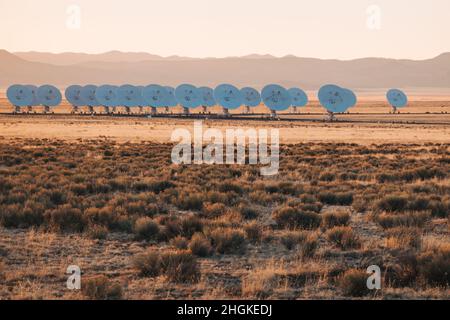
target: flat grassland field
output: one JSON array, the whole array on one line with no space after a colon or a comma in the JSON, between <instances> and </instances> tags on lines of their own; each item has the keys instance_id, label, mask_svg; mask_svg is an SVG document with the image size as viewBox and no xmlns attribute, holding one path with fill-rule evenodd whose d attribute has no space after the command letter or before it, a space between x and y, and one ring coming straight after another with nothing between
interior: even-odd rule
<instances>
[{"instance_id":1,"label":"flat grassland field","mask_svg":"<svg viewBox=\"0 0 450 320\"><path fill-rule=\"evenodd\" d=\"M294 299L348 298L385 299L450 298L450 102L413 102L401 114L391 115L386 103L365 101L345 115L338 115L339 122L324 122L325 114L316 104L302 110L300 115L281 115L281 121L243 120L203 120L203 128L280 129L280 164L278 176L262 177L258 165L173 165L170 157L173 145L169 138L175 128L193 129L194 119L182 119L64 115L57 110L54 115L0 115L0 299L217 299L221 298ZM368 290L366 268L372 265L380 266L382 273L382 290ZM81 290L68 290L66 268L76 264L82 271ZM7 102L0 99L0 112L10 112Z\"/></svg>"}]
</instances>

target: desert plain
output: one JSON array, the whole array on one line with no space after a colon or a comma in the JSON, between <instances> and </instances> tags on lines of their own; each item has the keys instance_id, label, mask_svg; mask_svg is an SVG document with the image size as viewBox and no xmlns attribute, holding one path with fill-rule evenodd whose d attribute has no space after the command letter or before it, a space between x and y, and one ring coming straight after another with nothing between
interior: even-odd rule
<instances>
[{"instance_id":1,"label":"desert plain","mask_svg":"<svg viewBox=\"0 0 450 320\"><path fill-rule=\"evenodd\" d=\"M334 299L450 299L450 101L414 101L395 116L384 101L363 100L347 114L337 115L337 122L327 122L325 114L315 101L295 114L280 114L277 120L262 119L263 108L258 108L246 119L202 119L204 127L222 129L234 128L280 129L280 169L276 176L261 176L257 165L176 165L171 163L171 134L175 128L193 129L194 119L182 117L169 118L137 116L71 115L68 104L54 110L54 114L10 114L12 110L4 98L0 102L0 299ZM366 269L374 264L381 269L381 290L368 290ZM73 264L81 268L81 290L69 290L67 268Z\"/></svg>"}]
</instances>

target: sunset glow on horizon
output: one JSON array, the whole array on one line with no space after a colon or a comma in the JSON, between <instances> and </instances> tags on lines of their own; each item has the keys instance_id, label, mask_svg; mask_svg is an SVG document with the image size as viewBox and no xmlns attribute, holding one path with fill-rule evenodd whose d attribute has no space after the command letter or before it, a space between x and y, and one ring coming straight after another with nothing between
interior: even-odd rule
<instances>
[{"instance_id":1,"label":"sunset glow on horizon","mask_svg":"<svg viewBox=\"0 0 450 320\"><path fill-rule=\"evenodd\" d=\"M99 0L95 1L81 0L3 0L0 4L2 15L0 22L0 48L12 51L79 52L96 53L114 50L152 53L165 56L176 55L195 57L215 57L238 56L250 54L269 54L280 56L291 54L303 57L346 59L373 57L428 59L450 50L450 43L447 39L450 32L450 0L433 0L429 2L417 0L348 0L344 1L322 0L309 1L289 0L249 0L245 1L231 0L224 1L196 0L143 0L115 1Z\"/></svg>"}]
</instances>

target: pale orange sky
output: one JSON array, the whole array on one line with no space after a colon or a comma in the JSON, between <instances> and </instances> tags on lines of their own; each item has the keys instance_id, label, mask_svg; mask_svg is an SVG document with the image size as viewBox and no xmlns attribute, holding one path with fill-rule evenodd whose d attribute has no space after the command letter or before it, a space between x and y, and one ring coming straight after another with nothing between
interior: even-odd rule
<instances>
[{"instance_id":1,"label":"pale orange sky","mask_svg":"<svg viewBox=\"0 0 450 320\"><path fill-rule=\"evenodd\" d=\"M142 51L163 55L179 55L197 57L221 57L256 53L282 56L288 54L306 57L349 59L372 56L400 58L426 59L450 50L450 0L308 0L101 0L0 0L0 47L9 51L100 52L113 50L130 51ZM366 11L370 5L378 5L380 16L380 30L368 28L367 21L379 14L372 15ZM80 7L80 29L74 29L66 22L73 22L73 11L68 13L67 9L71 4Z\"/></svg>"}]
</instances>

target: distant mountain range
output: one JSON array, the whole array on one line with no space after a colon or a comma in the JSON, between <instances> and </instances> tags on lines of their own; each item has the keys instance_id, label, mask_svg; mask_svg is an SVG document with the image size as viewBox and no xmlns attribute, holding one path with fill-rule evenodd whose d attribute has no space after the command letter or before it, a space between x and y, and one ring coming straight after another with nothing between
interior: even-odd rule
<instances>
[{"instance_id":1,"label":"distant mountain range","mask_svg":"<svg viewBox=\"0 0 450 320\"><path fill-rule=\"evenodd\" d=\"M147 53L133 53L114 51L100 54L24 52L11 53L0 49L0 86L5 87L13 83L40 84L49 83L61 86L72 84L120 84L129 83L139 85L158 83L174 86L186 82L196 85L205 85L214 86L220 83L227 82L240 86L253 86L259 88L269 83L278 83L287 87L299 86L307 90L313 90L326 83L333 83L350 88L371 89L392 87L407 88L450 88L450 53L444 53L432 59L416 61L379 58L366 58L346 61L338 60L327 60L290 56L280 57L253 54L240 57L216 58L193 58L176 56L164 57Z\"/></svg>"}]
</instances>

